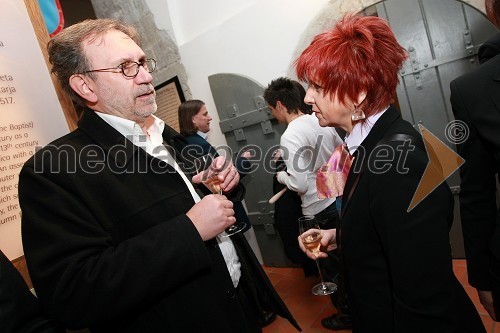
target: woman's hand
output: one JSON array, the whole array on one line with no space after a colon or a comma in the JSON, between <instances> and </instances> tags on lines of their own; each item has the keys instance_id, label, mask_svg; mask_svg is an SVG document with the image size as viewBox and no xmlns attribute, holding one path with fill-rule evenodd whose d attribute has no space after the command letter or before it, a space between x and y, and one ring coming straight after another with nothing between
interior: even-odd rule
<instances>
[{"instance_id":1,"label":"woman's hand","mask_svg":"<svg viewBox=\"0 0 500 333\"><path fill-rule=\"evenodd\" d=\"M300 235L299 234L298 240L300 249L310 258L314 260L318 258L324 258L328 257L327 252L331 251L337 248L336 237L336 229L330 229L326 230L321 230L322 237L321 242L320 252L316 255L311 252L312 251L307 250L302 242Z\"/></svg>"}]
</instances>

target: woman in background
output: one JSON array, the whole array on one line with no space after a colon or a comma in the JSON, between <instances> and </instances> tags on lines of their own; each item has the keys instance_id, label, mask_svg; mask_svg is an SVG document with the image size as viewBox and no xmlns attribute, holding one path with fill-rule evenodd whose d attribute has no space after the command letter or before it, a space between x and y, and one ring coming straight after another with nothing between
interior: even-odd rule
<instances>
[{"instance_id":1,"label":"woman in background","mask_svg":"<svg viewBox=\"0 0 500 333\"><path fill-rule=\"evenodd\" d=\"M209 114L204 102L200 100L191 100L181 103L178 109L179 128L180 134L184 136L186 140L192 149L190 151L196 155L196 157L208 154L209 153L218 156L217 150L207 141L208 133L210 130L210 123L212 118ZM241 156L236 159L235 164L236 167L241 176L245 176L250 170L251 164L247 159L252 157L251 151L244 151Z\"/></svg>"}]
</instances>

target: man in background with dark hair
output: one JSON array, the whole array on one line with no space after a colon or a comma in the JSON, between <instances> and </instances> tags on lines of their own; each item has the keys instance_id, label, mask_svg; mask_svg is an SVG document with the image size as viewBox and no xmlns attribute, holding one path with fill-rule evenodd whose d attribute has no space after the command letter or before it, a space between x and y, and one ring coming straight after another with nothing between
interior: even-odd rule
<instances>
[{"instance_id":1,"label":"man in background with dark hair","mask_svg":"<svg viewBox=\"0 0 500 333\"><path fill-rule=\"evenodd\" d=\"M496 34L480 47L478 56L482 65L476 70L461 76L450 83L451 94L450 98L455 119L464 123L465 141L457 144L457 151L466 160L460 170L461 182L460 201L461 219L467 263L469 284L476 288L481 302L493 320L500 321L500 211L496 201L500 163L500 137L498 133L500 126L500 49L500 34ZM500 0L486 0L485 5L489 20L498 27L500 20Z\"/></svg>"},{"instance_id":2,"label":"man in background with dark hair","mask_svg":"<svg viewBox=\"0 0 500 333\"><path fill-rule=\"evenodd\" d=\"M316 176L320 167L327 162L334 150L342 142L334 127L320 127L317 116L304 113L304 96L301 92L302 85L283 76L272 81L264 91L264 97L275 118L278 122L287 124L287 128L281 137L280 142L283 160L287 169L276 173L276 180L301 196L302 215L314 215L323 229L335 228L339 217L336 206L335 198L318 198L316 183ZM340 288L331 295L332 301L338 312L322 320L322 325L327 328L336 330L352 328L347 303L347 296L343 285L340 259L337 251L332 251L328 258L320 260L325 278L335 282ZM299 233L297 221L290 221L288 228L295 228L290 233L294 232L296 247Z\"/></svg>"}]
</instances>

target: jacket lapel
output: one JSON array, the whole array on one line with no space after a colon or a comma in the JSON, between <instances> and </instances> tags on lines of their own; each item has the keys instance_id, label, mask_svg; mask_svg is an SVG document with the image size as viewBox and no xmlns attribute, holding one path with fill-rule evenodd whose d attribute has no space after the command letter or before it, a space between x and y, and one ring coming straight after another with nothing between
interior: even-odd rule
<instances>
[{"instance_id":1,"label":"jacket lapel","mask_svg":"<svg viewBox=\"0 0 500 333\"><path fill-rule=\"evenodd\" d=\"M135 145L101 118L91 109L86 109L78 123L78 128L92 139L107 155L108 163L115 163L113 166L119 169L126 168L129 163L133 160L134 156L140 154L142 149ZM168 151L176 160L179 166L188 177L194 175L193 163L188 156L183 156L183 147L187 144L184 138L172 128L165 124L163 134L164 143ZM168 165L167 168L172 168Z\"/></svg>"},{"instance_id":2,"label":"jacket lapel","mask_svg":"<svg viewBox=\"0 0 500 333\"><path fill-rule=\"evenodd\" d=\"M366 138L364 140L353 155L354 157L354 162L350 170L343 193L342 202L341 217L344 216L350 205L353 194L357 187L358 183L364 172L371 153L379 141L382 140L392 123L401 117L400 113L392 104L377 121Z\"/></svg>"},{"instance_id":3,"label":"jacket lapel","mask_svg":"<svg viewBox=\"0 0 500 333\"><path fill-rule=\"evenodd\" d=\"M137 154L140 148L136 146L129 140L107 123L90 109L85 109L78 124L78 128L88 136L93 139L100 148L102 148L108 157L108 162L114 161L116 167L124 168L132 160L133 156Z\"/></svg>"},{"instance_id":4,"label":"jacket lapel","mask_svg":"<svg viewBox=\"0 0 500 333\"><path fill-rule=\"evenodd\" d=\"M193 160L195 156L189 155L184 148L189 144L184 137L166 124L164 130L162 134L163 138L163 143L168 151L174 158L181 169L188 177L190 176L192 177L196 172L194 165Z\"/></svg>"}]
</instances>

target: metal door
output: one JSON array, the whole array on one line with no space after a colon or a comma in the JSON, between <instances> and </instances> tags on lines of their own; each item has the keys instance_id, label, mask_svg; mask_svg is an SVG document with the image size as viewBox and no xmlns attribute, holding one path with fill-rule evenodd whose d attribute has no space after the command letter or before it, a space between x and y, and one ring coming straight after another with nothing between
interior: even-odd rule
<instances>
[{"instance_id":1,"label":"metal door","mask_svg":"<svg viewBox=\"0 0 500 333\"><path fill-rule=\"evenodd\" d=\"M208 80L220 119L220 127L226 138L229 147L234 157L240 154L242 150L252 149L255 153L250 174L242 179L246 187L245 203L247 208L249 218L253 226L262 256L265 265L280 267L292 266L292 264L285 255L281 241L274 227L273 205L267 203L272 194L272 183L274 175L272 153L278 148L281 135L286 127L278 125L262 96L264 88L252 79L241 75L233 74L216 74L209 76Z\"/></svg>"},{"instance_id":2,"label":"metal door","mask_svg":"<svg viewBox=\"0 0 500 333\"><path fill-rule=\"evenodd\" d=\"M454 144L446 138L447 125L454 119L449 99L450 95L449 82L455 78L478 67L477 53L479 46L498 31L482 13L467 5L454 0L387 0L375 5L376 12L366 10L371 14L375 14L388 20L399 42L409 52L409 58L401 72L401 81L397 91L397 97L403 117L414 125L421 124L455 150ZM460 224L458 196L460 183L458 171L447 180L455 196L455 219L451 233L453 254L455 258L464 258L464 253L462 236Z\"/></svg>"}]
</instances>

